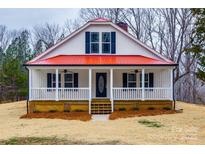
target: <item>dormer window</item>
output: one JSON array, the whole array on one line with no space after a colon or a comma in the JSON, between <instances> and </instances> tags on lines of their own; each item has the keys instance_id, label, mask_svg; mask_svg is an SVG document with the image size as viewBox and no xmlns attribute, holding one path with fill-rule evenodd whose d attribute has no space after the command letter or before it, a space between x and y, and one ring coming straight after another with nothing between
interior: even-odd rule
<instances>
[{"instance_id":1,"label":"dormer window","mask_svg":"<svg viewBox=\"0 0 205 154\"><path fill-rule=\"evenodd\" d=\"M102 32L102 53L110 53L111 49L111 37L110 32Z\"/></svg>"},{"instance_id":2,"label":"dormer window","mask_svg":"<svg viewBox=\"0 0 205 154\"><path fill-rule=\"evenodd\" d=\"M116 32L87 32L89 31L85 32L85 53L88 54L115 54L116 52Z\"/></svg>"},{"instance_id":3,"label":"dormer window","mask_svg":"<svg viewBox=\"0 0 205 154\"><path fill-rule=\"evenodd\" d=\"M91 53L99 53L99 32L93 32L89 33L91 34L91 44L90 42L91 46Z\"/></svg>"}]
</instances>

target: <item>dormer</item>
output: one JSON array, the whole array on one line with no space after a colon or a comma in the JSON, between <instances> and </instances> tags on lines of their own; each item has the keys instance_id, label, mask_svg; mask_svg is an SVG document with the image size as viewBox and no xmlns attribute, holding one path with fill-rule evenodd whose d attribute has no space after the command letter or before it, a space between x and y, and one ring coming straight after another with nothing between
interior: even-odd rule
<instances>
[{"instance_id":1,"label":"dormer","mask_svg":"<svg viewBox=\"0 0 205 154\"><path fill-rule=\"evenodd\" d=\"M105 31L103 32L94 31L90 32L91 31L86 31L85 34L85 53L88 54L115 54L116 52L116 32Z\"/></svg>"}]
</instances>

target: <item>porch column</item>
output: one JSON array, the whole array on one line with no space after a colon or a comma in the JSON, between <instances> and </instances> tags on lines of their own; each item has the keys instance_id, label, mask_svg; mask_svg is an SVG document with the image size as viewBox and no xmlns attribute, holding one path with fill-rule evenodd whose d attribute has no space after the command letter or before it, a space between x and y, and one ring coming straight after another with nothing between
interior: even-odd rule
<instances>
[{"instance_id":1,"label":"porch column","mask_svg":"<svg viewBox=\"0 0 205 154\"><path fill-rule=\"evenodd\" d=\"M170 99L173 100L173 69L170 69Z\"/></svg>"},{"instance_id":2,"label":"porch column","mask_svg":"<svg viewBox=\"0 0 205 154\"><path fill-rule=\"evenodd\" d=\"M144 90L145 85L144 87L145 74L144 76L145 72L145 69L143 67L142 72L142 100L145 100L145 94L144 96L145 92L145 88Z\"/></svg>"},{"instance_id":3,"label":"porch column","mask_svg":"<svg viewBox=\"0 0 205 154\"><path fill-rule=\"evenodd\" d=\"M92 80L92 70L90 67L89 72L89 114L91 114L91 106L92 94L92 90L91 88L92 84L91 86Z\"/></svg>"},{"instance_id":4,"label":"porch column","mask_svg":"<svg viewBox=\"0 0 205 154\"><path fill-rule=\"evenodd\" d=\"M59 100L58 95L58 89L59 81L58 76L59 72L58 74L58 68L56 68L56 94L55 98L57 102Z\"/></svg>"},{"instance_id":5,"label":"porch column","mask_svg":"<svg viewBox=\"0 0 205 154\"><path fill-rule=\"evenodd\" d=\"M112 112L114 111L114 107L113 98L113 69L110 69L110 98L111 102Z\"/></svg>"},{"instance_id":6,"label":"porch column","mask_svg":"<svg viewBox=\"0 0 205 154\"><path fill-rule=\"evenodd\" d=\"M32 100L32 69L29 68L29 100Z\"/></svg>"}]
</instances>

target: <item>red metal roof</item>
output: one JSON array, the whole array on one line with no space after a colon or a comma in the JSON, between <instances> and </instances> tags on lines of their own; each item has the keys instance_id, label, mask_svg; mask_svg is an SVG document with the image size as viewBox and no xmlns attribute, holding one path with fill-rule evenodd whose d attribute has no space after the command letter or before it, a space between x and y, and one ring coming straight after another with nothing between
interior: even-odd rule
<instances>
[{"instance_id":1,"label":"red metal roof","mask_svg":"<svg viewBox=\"0 0 205 154\"><path fill-rule=\"evenodd\" d=\"M83 65L87 66L91 65L98 66L103 65L101 66L108 65L114 65L119 66L126 65L124 66L135 65L174 65L176 64L170 61L165 61L157 59L155 59L139 55L60 55L46 59L38 60L31 62L27 62L26 66L27 65L76 65L83 66Z\"/></svg>"},{"instance_id":2,"label":"red metal roof","mask_svg":"<svg viewBox=\"0 0 205 154\"><path fill-rule=\"evenodd\" d=\"M93 22L91 21L95 22L110 22L111 20L112 19L104 18L97 18L92 20L90 21Z\"/></svg>"}]
</instances>

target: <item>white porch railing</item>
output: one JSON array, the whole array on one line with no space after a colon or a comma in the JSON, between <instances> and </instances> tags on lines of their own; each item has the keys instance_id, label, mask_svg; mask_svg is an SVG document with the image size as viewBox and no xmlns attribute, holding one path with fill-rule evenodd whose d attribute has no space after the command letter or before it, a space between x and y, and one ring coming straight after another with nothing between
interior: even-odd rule
<instances>
[{"instance_id":1,"label":"white porch railing","mask_svg":"<svg viewBox=\"0 0 205 154\"><path fill-rule=\"evenodd\" d=\"M142 97L142 88L113 88L113 99L116 100L128 100L141 99Z\"/></svg>"},{"instance_id":2,"label":"white porch railing","mask_svg":"<svg viewBox=\"0 0 205 154\"><path fill-rule=\"evenodd\" d=\"M31 88L31 93L30 98L31 96L30 100L55 100L55 88Z\"/></svg>"},{"instance_id":3,"label":"white porch railing","mask_svg":"<svg viewBox=\"0 0 205 154\"><path fill-rule=\"evenodd\" d=\"M88 100L89 98L89 88L58 88L58 100ZM56 88L31 88L31 96L30 100L55 100L56 92Z\"/></svg>"},{"instance_id":4,"label":"white porch railing","mask_svg":"<svg viewBox=\"0 0 205 154\"><path fill-rule=\"evenodd\" d=\"M118 87L120 88L113 88L113 99L116 100L171 100L172 98L172 93L171 88L144 88L144 98L143 99L142 91L143 89L141 88L124 88Z\"/></svg>"},{"instance_id":5,"label":"white porch railing","mask_svg":"<svg viewBox=\"0 0 205 154\"><path fill-rule=\"evenodd\" d=\"M88 100L89 98L89 88L59 88L59 90L58 94L59 100Z\"/></svg>"}]
</instances>

